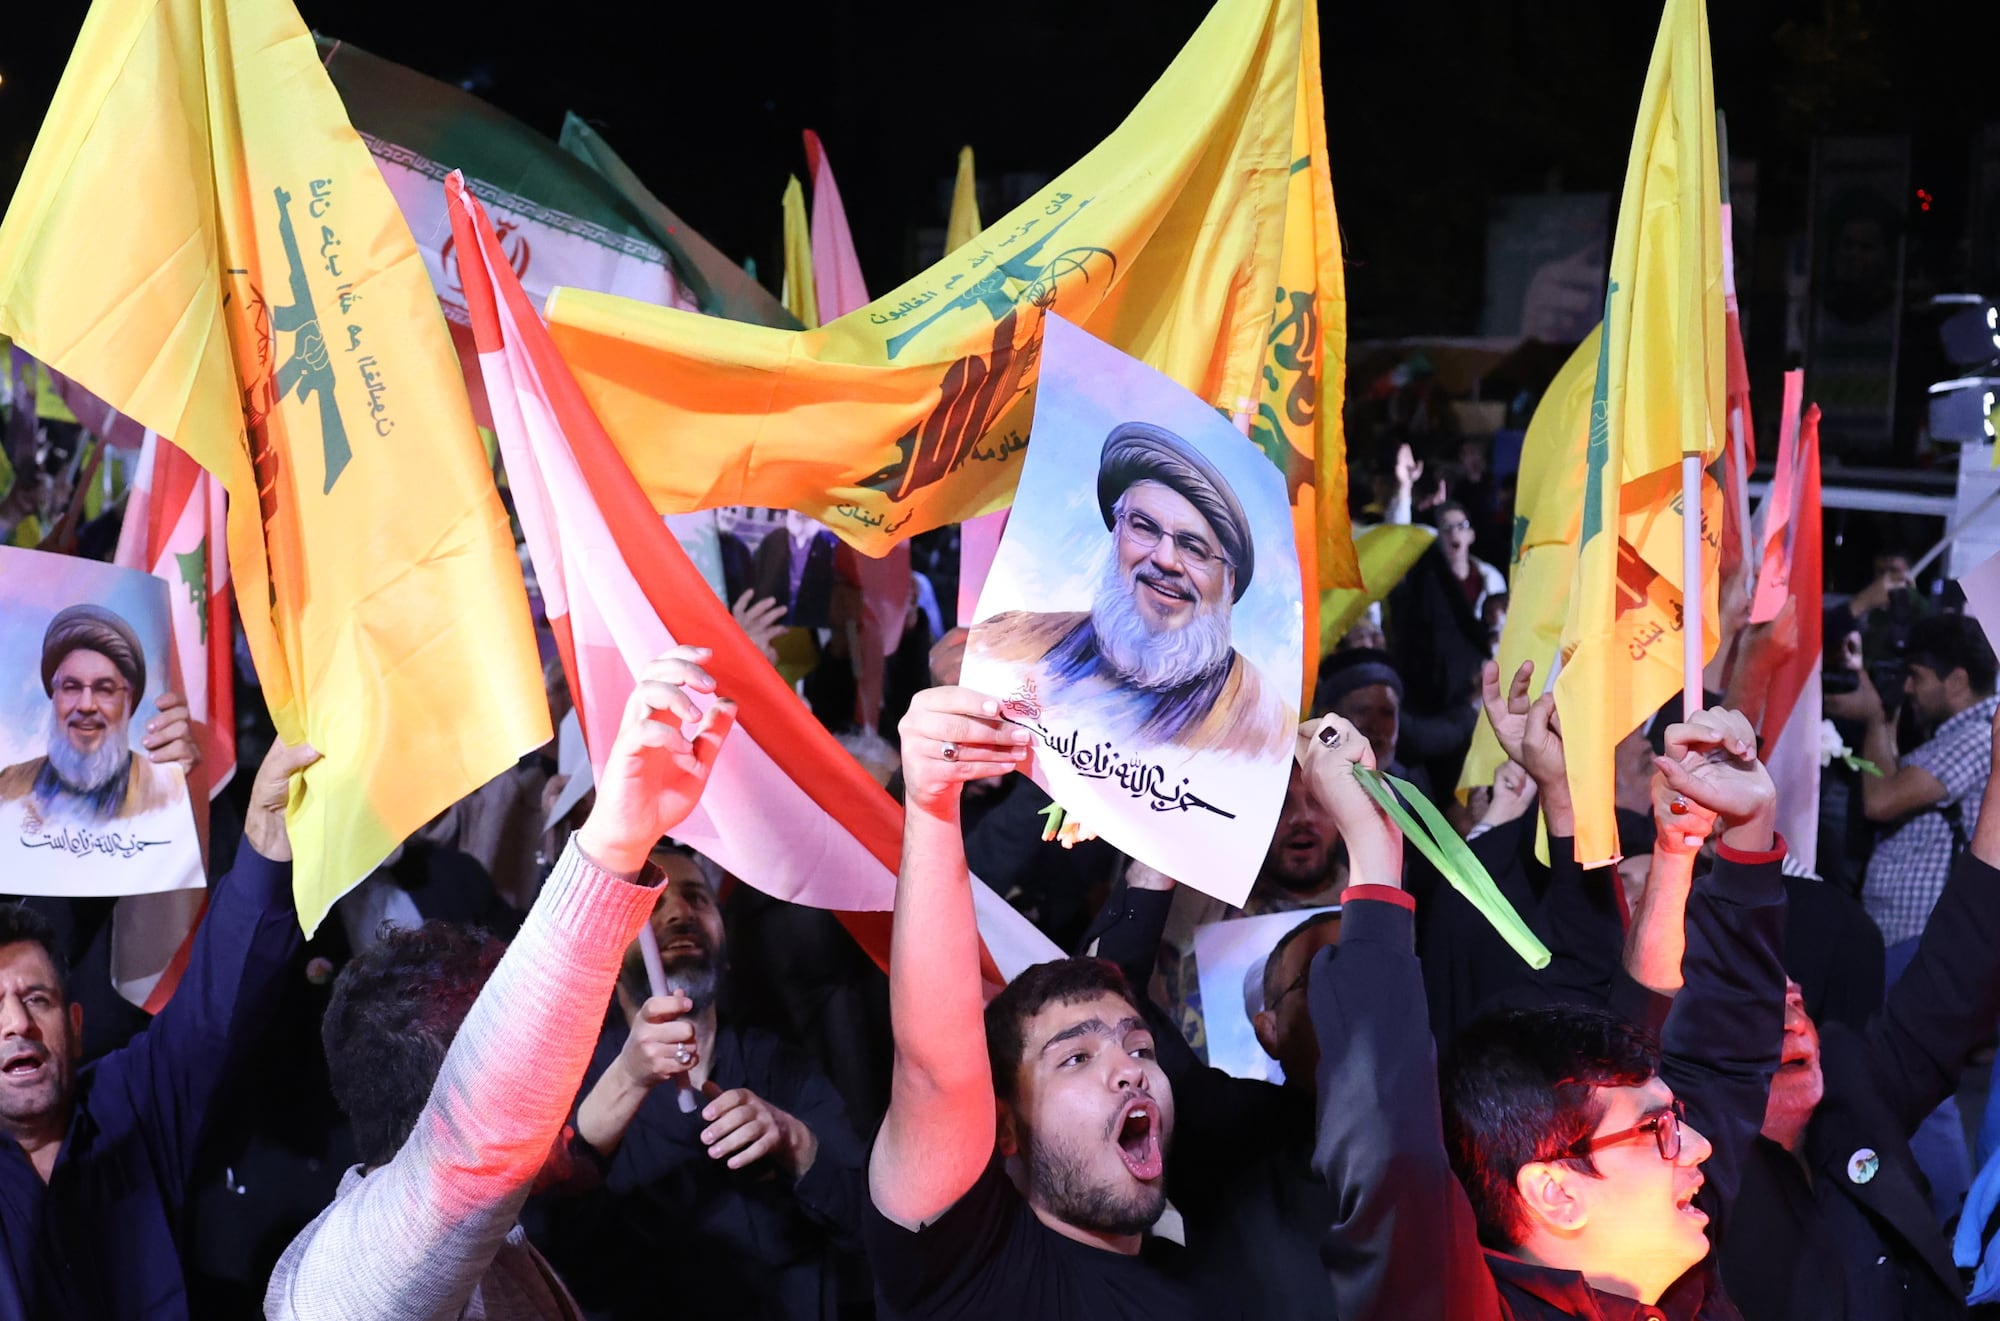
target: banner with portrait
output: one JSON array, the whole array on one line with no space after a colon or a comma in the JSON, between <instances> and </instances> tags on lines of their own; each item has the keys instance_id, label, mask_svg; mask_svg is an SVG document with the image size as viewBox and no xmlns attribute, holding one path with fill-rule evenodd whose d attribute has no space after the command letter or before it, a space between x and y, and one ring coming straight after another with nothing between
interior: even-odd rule
<instances>
[{"instance_id":1,"label":"banner with portrait","mask_svg":"<svg viewBox=\"0 0 2000 1321\"><path fill-rule=\"evenodd\" d=\"M198 838L184 774L176 764L154 764L142 744L160 694L170 688L169 585L153 575L69 556L0 547L0 869L10 893L75 896L121 895L200 887L204 881Z\"/></svg>"},{"instance_id":2,"label":"banner with portrait","mask_svg":"<svg viewBox=\"0 0 2000 1321\"><path fill-rule=\"evenodd\" d=\"M1035 733L1033 775L1068 811L1122 851L1210 895L1241 905L1271 839L1287 784L1297 721L1295 678L1304 662L1301 581L1284 480L1257 448L1201 399L1157 372L1051 314L1033 425L1035 441L968 640L962 682L1001 700L1005 717Z\"/></svg>"}]
</instances>

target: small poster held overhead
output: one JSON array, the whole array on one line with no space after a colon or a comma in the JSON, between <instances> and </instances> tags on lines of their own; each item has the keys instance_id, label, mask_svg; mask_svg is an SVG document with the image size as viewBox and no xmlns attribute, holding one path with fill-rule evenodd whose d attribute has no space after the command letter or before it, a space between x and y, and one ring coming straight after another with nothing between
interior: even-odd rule
<instances>
[{"instance_id":1,"label":"small poster held overhead","mask_svg":"<svg viewBox=\"0 0 2000 1321\"><path fill-rule=\"evenodd\" d=\"M1275 827L1293 758L1304 634L1300 574L1283 476L1258 448L1191 392L1052 314L1048 321L1033 432L1015 501L968 640L962 683L1000 699L1005 717L1035 733L1032 777L1111 844L1147 864L1234 905L1246 897Z\"/></svg>"},{"instance_id":2,"label":"small poster held overhead","mask_svg":"<svg viewBox=\"0 0 2000 1321\"><path fill-rule=\"evenodd\" d=\"M196 827L182 769L152 762L140 744L160 693L168 688L168 584L156 576L69 556L0 547L0 868L12 893L73 896L120 895L200 887L204 880Z\"/></svg>"}]
</instances>

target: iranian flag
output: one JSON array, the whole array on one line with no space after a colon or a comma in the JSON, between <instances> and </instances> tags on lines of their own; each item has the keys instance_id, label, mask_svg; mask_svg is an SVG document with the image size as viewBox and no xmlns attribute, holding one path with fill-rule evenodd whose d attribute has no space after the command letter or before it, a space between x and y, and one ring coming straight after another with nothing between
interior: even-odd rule
<instances>
[{"instance_id":1,"label":"iranian flag","mask_svg":"<svg viewBox=\"0 0 2000 1321\"><path fill-rule=\"evenodd\" d=\"M637 670L678 641L697 643L713 650L706 667L739 708L738 727L721 752L699 805L674 836L766 893L788 901L836 911L866 951L885 963L902 829L902 810L822 726L735 623L658 517L587 404L518 279L492 222L456 172L445 181L467 304L505 467L594 766L600 772ZM974 884L990 983L1061 952L984 884Z\"/></svg>"},{"instance_id":2,"label":"iranian flag","mask_svg":"<svg viewBox=\"0 0 2000 1321\"><path fill-rule=\"evenodd\" d=\"M339 40L317 37L322 62L416 240L470 381L476 382L476 354L442 183L448 171L460 170L492 218L505 260L537 309L558 284L615 294L657 304L779 325L795 325L771 295L652 198L594 134L577 131L578 147L568 150L471 94ZM471 398L481 424L489 424L479 389Z\"/></svg>"},{"instance_id":3,"label":"iranian flag","mask_svg":"<svg viewBox=\"0 0 2000 1321\"><path fill-rule=\"evenodd\" d=\"M226 503L221 484L177 446L148 428L144 433L114 562L162 578L169 586L171 655L168 686L185 696L202 759L189 778L206 849L206 804L231 780L236 764L231 598L226 541ZM112 980L122 996L151 1013L163 1007L177 986L206 897L204 890L180 890L120 898L113 911Z\"/></svg>"}]
</instances>

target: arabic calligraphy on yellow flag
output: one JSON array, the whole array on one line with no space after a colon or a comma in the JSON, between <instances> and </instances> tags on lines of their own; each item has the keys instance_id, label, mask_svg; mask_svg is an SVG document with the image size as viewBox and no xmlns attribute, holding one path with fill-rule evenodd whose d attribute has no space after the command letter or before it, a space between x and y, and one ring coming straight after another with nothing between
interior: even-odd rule
<instances>
[{"instance_id":1,"label":"arabic calligraphy on yellow flag","mask_svg":"<svg viewBox=\"0 0 2000 1321\"><path fill-rule=\"evenodd\" d=\"M1701 456L1705 467L1720 458L1726 374L1718 164L1707 24L1702 0L1667 0L1645 85L1617 222L1585 457L1577 568L1561 644L1566 659L1556 689L1577 821L1576 852L1583 866L1602 865L1618 856L1612 770L1615 746L1682 689L1683 568L1680 465L1684 453ZM1686 512L1700 523L1703 658L1714 654L1721 493L1712 475L1703 475L1700 509Z\"/></svg>"},{"instance_id":2,"label":"arabic calligraphy on yellow flag","mask_svg":"<svg viewBox=\"0 0 2000 1321\"><path fill-rule=\"evenodd\" d=\"M323 752L289 811L300 919L310 932L337 896L373 869L409 832L549 738L547 714L517 560L432 287L405 223L321 68L312 38L288 0L96 0L0 230L0 331L126 414L172 439L222 480L229 494L229 552L241 618L279 734Z\"/></svg>"},{"instance_id":3,"label":"arabic calligraphy on yellow flag","mask_svg":"<svg viewBox=\"0 0 2000 1321\"><path fill-rule=\"evenodd\" d=\"M1289 473L1295 500L1311 500L1323 584L1358 586L1340 490L1339 375L1344 319L1318 81L1315 7L1304 0L1219 0L1177 58L1113 136L967 245L892 292L813 331L773 331L571 289L557 289L546 308L554 337L592 405L657 508L665 512L739 503L796 508L819 519L863 551L880 555L896 540L1007 505L1018 477L1017 444L1028 435L1044 315L1052 310L1165 373L1231 416L1280 402L1281 432L1265 443ZM1281 263L1295 208L1311 201L1314 259ZM1294 173L1310 173L1310 187L1294 188ZM1302 97L1308 133L1298 133Z\"/></svg>"}]
</instances>

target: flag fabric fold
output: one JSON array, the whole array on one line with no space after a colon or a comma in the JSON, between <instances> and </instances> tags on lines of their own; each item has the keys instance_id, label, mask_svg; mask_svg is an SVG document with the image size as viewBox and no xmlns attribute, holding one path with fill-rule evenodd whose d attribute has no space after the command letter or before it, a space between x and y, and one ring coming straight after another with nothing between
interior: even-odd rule
<instances>
[{"instance_id":1,"label":"flag fabric fold","mask_svg":"<svg viewBox=\"0 0 2000 1321\"><path fill-rule=\"evenodd\" d=\"M367 147L346 119L309 32L287 0L104 0L92 6L0 231L0 332L138 423L174 439L228 494L229 565L241 619L278 734L324 754L294 791L289 818L299 916L306 930L415 828L549 739L548 718L517 559L425 264Z\"/></svg>"},{"instance_id":2,"label":"flag fabric fold","mask_svg":"<svg viewBox=\"0 0 2000 1321\"><path fill-rule=\"evenodd\" d=\"M1343 501L1330 500L1332 475L1340 472L1336 351L1325 341L1300 354L1309 330L1332 340L1330 275L1339 270L1329 182L1319 152L1297 150L1302 97L1310 142L1324 135L1316 79L1314 8L1302 0L1220 0L1170 67L1112 137L969 243L896 289L818 329L795 332L703 321L618 298L563 288L547 304L552 334L584 393L658 510L737 504L800 508L868 554L922 531L1002 507L1010 499L1029 429L1043 316L1051 309L1178 381L1231 416L1258 409L1277 340L1301 365L1283 379L1284 401L1319 444L1292 473L1295 502L1312 500L1328 584L1355 586ZM1312 232L1322 246L1307 318L1279 276L1296 170L1315 173ZM1314 475L1327 473L1325 505ZM699 446L668 441L698 435Z\"/></svg>"},{"instance_id":3,"label":"flag fabric fold","mask_svg":"<svg viewBox=\"0 0 2000 1321\"><path fill-rule=\"evenodd\" d=\"M818 722L733 621L658 518L595 418L507 262L479 203L454 176L446 182L452 219L465 262L466 290L504 463L594 765L600 771L637 670L678 641L712 648L706 667L738 706L738 727L718 758L700 803L674 836L775 898L837 911L866 950L884 960L901 842L901 809ZM983 885L975 887L994 980L1059 952Z\"/></svg>"},{"instance_id":4,"label":"flag fabric fold","mask_svg":"<svg viewBox=\"0 0 2000 1321\"><path fill-rule=\"evenodd\" d=\"M781 198L784 274L781 297L787 312L809 330L820 325L813 246L803 187L798 177L789 178Z\"/></svg>"},{"instance_id":5,"label":"flag fabric fold","mask_svg":"<svg viewBox=\"0 0 2000 1321\"><path fill-rule=\"evenodd\" d=\"M1565 660L1556 687L1577 818L1576 855L1589 868L1618 858L1612 771L1615 746L1683 688L1683 586L1700 593L1701 657L1712 657L1718 641L1716 571L1722 525L1720 492L1713 477L1703 473L1699 509L1682 510L1682 456L1699 455L1705 468L1722 453L1726 375L1720 199L1709 41L1703 0L1667 0L1642 96L1616 227L1586 452L1577 564L1562 644ZM1698 522L1702 581L1683 584L1683 518Z\"/></svg>"},{"instance_id":6,"label":"flag fabric fold","mask_svg":"<svg viewBox=\"0 0 2000 1321\"><path fill-rule=\"evenodd\" d=\"M946 227L945 250L947 256L976 239L983 228L979 216L974 153L971 145L961 147L958 158L952 199Z\"/></svg>"},{"instance_id":7,"label":"flag fabric fold","mask_svg":"<svg viewBox=\"0 0 2000 1321\"><path fill-rule=\"evenodd\" d=\"M1555 670L1577 564L1577 543L1582 514L1586 455L1602 333L1601 323L1578 345L1544 391L1526 429L1517 477L1512 559L1508 573L1508 602L1497 657L1503 691L1524 661L1534 662L1534 692L1544 691ZM1489 723L1480 719L1456 789L1462 801L1472 787L1492 785L1496 771L1508 760Z\"/></svg>"},{"instance_id":8,"label":"flag fabric fold","mask_svg":"<svg viewBox=\"0 0 2000 1321\"><path fill-rule=\"evenodd\" d=\"M169 585L171 644L174 652L170 684L185 697L201 760L189 777L190 788L212 800L230 782L236 767L233 637L226 544L226 506L221 484L182 450L149 429L144 432L113 562L163 578ZM122 897L113 908L111 979L122 997L155 1014L173 995L191 950L190 941L206 902L205 890L184 890ZM98 401L104 412L125 425L135 425ZM206 845L206 813L196 809Z\"/></svg>"},{"instance_id":9,"label":"flag fabric fold","mask_svg":"<svg viewBox=\"0 0 2000 1321\"><path fill-rule=\"evenodd\" d=\"M1800 588L1790 593L1797 646L1779 670L1771 676L1759 733L1768 769L1777 788L1777 827L1787 844L1786 872L1816 877L1821 755L1823 636L1823 522L1817 405L1806 408L1797 430L1790 535L1777 535L1767 546L1766 575L1778 564L1783 580Z\"/></svg>"}]
</instances>

